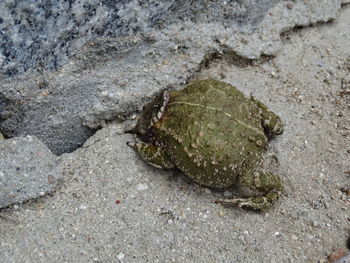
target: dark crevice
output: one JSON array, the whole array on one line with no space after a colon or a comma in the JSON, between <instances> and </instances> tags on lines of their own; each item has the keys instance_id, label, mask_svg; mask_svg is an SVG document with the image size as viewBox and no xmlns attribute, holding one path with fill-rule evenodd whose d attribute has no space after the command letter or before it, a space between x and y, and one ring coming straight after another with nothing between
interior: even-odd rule
<instances>
[{"instance_id":1,"label":"dark crevice","mask_svg":"<svg viewBox=\"0 0 350 263\"><path fill-rule=\"evenodd\" d=\"M212 52L208 52L204 57L204 58L199 64L197 68L196 72L200 72L205 69L209 68L213 62L220 61L224 55L217 51L210 51Z\"/></svg>"},{"instance_id":2,"label":"dark crevice","mask_svg":"<svg viewBox=\"0 0 350 263\"><path fill-rule=\"evenodd\" d=\"M221 52L217 51L210 52L204 56L204 58L202 62L198 65L197 72L199 72L205 69L210 68L212 64L221 61L225 61L229 63L238 67L244 68L249 66L252 65L252 64L254 60L239 55L231 49L225 49Z\"/></svg>"},{"instance_id":3,"label":"dark crevice","mask_svg":"<svg viewBox=\"0 0 350 263\"><path fill-rule=\"evenodd\" d=\"M346 8L350 6L350 2L346 3L341 3L341 8Z\"/></svg>"},{"instance_id":4,"label":"dark crevice","mask_svg":"<svg viewBox=\"0 0 350 263\"><path fill-rule=\"evenodd\" d=\"M0 131L6 139L20 136L33 135L38 137L54 154L59 155L73 151L82 146L85 141L94 134L99 129L92 129L82 125L78 117L69 119L69 123L66 122L62 124L57 124L49 122L47 126L45 124L51 116L48 112L55 112L49 108L38 113L34 109L30 108L31 100L27 103L21 100L9 99L5 95L0 93ZM34 122L38 125L33 126L32 122ZM39 83L38 89L40 86L44 83Z\"/></svg>"},{"instance_id":5,"label":"dark crevice","mask_svg":"<svg viewBox=\"0 0 350 263\"><path fill-rule=\"evenodd\" d=\"M257 59L252 59L242 56L238 54L230 48L224 46L221 52L217 51L208 52L204 57L202 61L198 66L196 72L200 72L205 69L210 68L212 64L222 61L223 61L229 64L234 65L240 68L245 68L251 66L255 66L270 60L274 58L275 57L271 55L261 54L259 58ZM192 77L188 79L192 80L194 78Z\"/></svg>"},{"instance_id":6,"label":"dark crevice","mask_svg":"<svg viewBox=\"0 0 350 263\"><path fill-rule=\"evenodd\" d=\"M326 26L332 24L337 20L333 18L332 18L327 21L321 21L313 23L311 23L307 25L295 25L295 26L280 33L280 35L282 42L289 40L290 36L306 28L316 27L322 26Z\"/></svg>"}]
</instances>

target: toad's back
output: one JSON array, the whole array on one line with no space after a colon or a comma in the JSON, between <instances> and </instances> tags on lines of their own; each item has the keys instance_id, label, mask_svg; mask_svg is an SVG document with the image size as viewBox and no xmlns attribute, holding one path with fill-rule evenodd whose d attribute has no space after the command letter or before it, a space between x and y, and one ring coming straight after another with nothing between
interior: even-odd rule
<instances>
[{"instance_id":1,"label":"toad's back","mask_svg":"<svg viewBox=\"0 0 350 263\"><path fill-rule=\"evenodd\" d=\"M201 184L219 188L237 183L237 175L242 173L246 170L257 166L267 145L267 140L261 125L261 120L258 108L253 101L245 97L239 90L225 83L213 80L199 81L189 85L181 92L170 92L170 100L166 108L163 119L156 124L155 131L159 140L166 145L169 156L178 168Z\"/></svg>"}]
</instances>

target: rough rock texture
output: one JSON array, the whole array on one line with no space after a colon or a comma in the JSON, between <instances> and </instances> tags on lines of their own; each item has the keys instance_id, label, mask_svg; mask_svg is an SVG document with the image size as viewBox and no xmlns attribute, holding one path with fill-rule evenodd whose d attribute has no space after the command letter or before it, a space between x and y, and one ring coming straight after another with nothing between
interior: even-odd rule
<instances>
[{"instance_id":1,"label":"rough rock texture","mask_svg":"<svg viewBox=\"0 0 350 263\"><path fill-rule=\"evenodd\" d=\"M78 147L99 127L107 120L121 119L140 109L146 100L150 99L155 92L170 86L179 86L189 80L193 74L205 66L212 58L224 55L233 57L236 63L246 64L261 57L275 55L281 46L281 34L297 26L305 26L335 20L342 1L326 0L318 1L280 2L263 17L257 10L265 10L275 2L264 1L255 7L248 1L240 4L256 11L241 11L233 1L228 6L209 4L205 1L201 1L202 4L186 5L178 10L179 16L159 26L141 30L142 34L135 34L125 37L98 39L88 43L76 53L75 57L57 71L53 72L42 70L29 71L18 77L0 80L0 130L8 137L30 134L36 135L56 154L72 151ZM241 27L234 25L239 20L233 11L226 14L229 6L248 19L240 19L253 26ZM223 19L210 19L215 15ZM135 26L142 22L142 16ZM130 1L130 4L138 1Z\"/></svg>"},{"instance_id":2,"label":"rough rock texture","mask_svg":"<svg viewBox=\"0 0 350 263\"><path fill-rule=\"evenodd\" d=\"M178 41L175 49L168 48L170 35L175 40L183 33L171 34L158 43L156 32L151 32L155 37L147 38L143 35L129 36L125 41L129 43L136 39L135 46L124 44L123 39L108 39L86 45L74 59L55 73L42 72L46 83L55 83L63 95L67 86L77 99L63 97L69 103L86 103L84 94L88 89L74 89L80 82L94 78L89 88L96 87L99 95L90 100L96 104L85 105L73 124L80 121L93 128L118 115L119 121L139 107L157 90L171 83L176 84L191 78L215 77L236 86L247 95L251 93L281 116L286 125L285 133L271 142L263 168L282 176L285 186L284 196L272 209L265 213L254 213L232 208L226 208L214 203L215 199L236 195L235 188L222 192L199 187L178 172L157 170L144 163L126 143L134 138L123 132L130 123L107 123L74 152L63 154L58 158L64 181L61 188L53 195L0 211L0 255L3 262L248 262L327 262L326 257L346 249L346 241L349 237L350 183L349 179L350 165L350 118L349 106L350 92L350 7L346 4L337 12L340 2L314 1L303 1L280 2L268 11L270 15L263 18L253 32L266 33L262 40L245 41L254 34L248 34L231 49L222 47L215 41L208 53L201 53L202 40L216 30L212 26L203 31L203 38L195 37L201 33L195 28L187 31L186 48L182 48L182 41ZM45 108L39 98L43 98L48 107L52 102L45 89L37 91L32 76L39 80L39 73L27 73L29 77L16 77L2 82L0 107L12 114L24 104ZM236 54L260 54L272 43L276 56L252 60ZM269 34L263 29L269 26L289 30L281 35L277 32ZM154 59L145 64L145 52L150 49L156 53L147 55ZM67 119L70 113L60 107L56 109ZM307 25L313 20L311 27L301 28L294 25ZM156 67L157 56L165 61ZM145 87L147 96L143 99L141 89ZM59 84L58 78L71 80ZM162 82L155 85L154 75ZM114 52L115 47L126 52ZM180 75L177 70L185 72L185 77ZM274 26L265 21L276 21ZM57 87L48 85L55 92ZM329 19L334 22L320 23ZM192 54L207 54L198 57ZM148 41L144 48L144 38ZM250 43L257 44L252 49Z\"/></svg>"},{"instance_id":3,"label":"rough rock texture","mask_svg":"<svg viewBox=\"0 0 350 263\"><path fill-rule=\"evenodd\" d=\"M18 137L11 139L0 141L0 209L15 203L19 203L42 196L56 189L59 180L62 176L56 171L57 163L56 156L40 141L34 136L28 136L24 137Z\"/></svg>"},{"instance_id":4,"label":"rough rock texture","mask_svg":"<svg viewBox=\"0 0 350 263\"><path fill-rule=\"evenodd\" d=\"M0 72L7 75L15 75L33 67L55 69L68 61L71 55L76 53L85 42L93 38L110 37L117 37L147 32L184 21L189 21L197 23L206 23L210 21L217 20L229 27L253 27L261 21L269 8L280 0L265 0L257 2L252 0L238 1L187 1L183 0L157 1L153 0L149 1L132 0L116 1L85 1L48 1L38 0L17 1L5 0L0 2L0 29L2 33L0 40Z\"/></svg>"}]
</instances>

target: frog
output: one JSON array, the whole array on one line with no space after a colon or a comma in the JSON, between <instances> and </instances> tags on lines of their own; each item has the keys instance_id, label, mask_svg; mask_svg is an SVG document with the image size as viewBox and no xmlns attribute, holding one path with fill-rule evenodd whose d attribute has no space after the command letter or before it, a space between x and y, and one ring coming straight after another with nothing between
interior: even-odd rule
<instances>
[{"instance_id":1,"label":"frog","mask_svg":"<svg viewBox=\"0 0 350 263\"><path fill-rule=\"evenodd\" d=\"M236 185L253 190L256 194L249 196L234 196L214 201L227 206L234 206L258 211L267 210L279 199L284 189L282 179L273 173L259 169L263 155L267 149L269 140L283 133L284 125L280 117L269 109L265 104L253 96L247 97L234 86L228 83L214 79L204 79L189 82L183 90L172 90L166 89L158 94L153 100L143 106L141 115L133 129L129 130L137 140L126 143L139 154L144 161L157 168L169 169L176 168L197 183L205 187L217 189L227 189Z\"/></svg>"}]
</instances>

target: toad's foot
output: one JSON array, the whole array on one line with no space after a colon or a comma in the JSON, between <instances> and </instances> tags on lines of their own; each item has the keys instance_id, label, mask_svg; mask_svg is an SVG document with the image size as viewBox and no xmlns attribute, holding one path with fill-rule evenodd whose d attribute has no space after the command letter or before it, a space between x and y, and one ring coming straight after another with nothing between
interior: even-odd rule
<instances>
[{"instance_id":1,"label":"toad's foot","mask_svg":"<svg viewBox=\"0 0 350 263\"><path fill-rule=\"evenodd\" d=\"M258 211L266 210L270 208L273 204L279 197L280 193L270 193L265 196L261 196L245 198L240 198L220 199L216 200L215 203L220 203L224 205L225 206L234 206L242 208L250 209Z\"/></svg>"},{"instance_id":2,"label":"toad's foot","mask_svg":"<svg viewBox=\"0 0 350 263\"><path fill-rule=\"evenodd\" d=\"M256 103L256 105L259 107L260 113L262 120L262 125L269 136L271 137L282 134L284 129L284 125L282 121L278 115L268 109L268 107L263 103L257 99L253 97L250 98Z\"/></svg>"},{"instance_id":3,"label":"toad's foot","mask_svg":"<svg viewBox=\"0 0 350 263\"><path fill-rule=\"evenodd\" d=\"M279 198L283 190L283 184L280 178L277 176L268 172L256 172L252 173L248 173L240 177L239 182L241 185L249 188L255 190L265 193L263 195L245 198L240 198L220 199L215 201L216 203L220 203L224 205L236 206L249 209L258 210L265 210L270 208Z\"/></svg>"}]
</instances>

